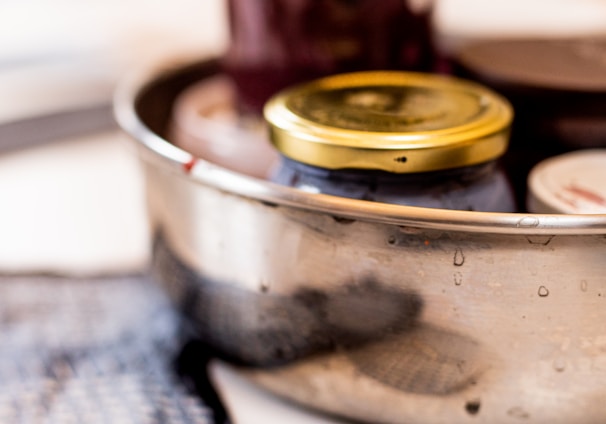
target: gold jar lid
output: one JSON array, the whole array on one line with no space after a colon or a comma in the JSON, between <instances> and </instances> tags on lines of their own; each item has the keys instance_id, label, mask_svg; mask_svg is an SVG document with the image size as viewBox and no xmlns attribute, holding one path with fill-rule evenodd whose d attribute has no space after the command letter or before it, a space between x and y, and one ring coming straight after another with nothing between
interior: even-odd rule
<instances>
[{"instance_id":1,"label":"gold jar lid","mask_svg":"<svg viewBox=\"0 0 606 424\"><path fill-rule=\"evenodd\" d=\"M477 164L498 158L505 152L509 139L509 130L513 115L512 107L504 98L481 85L457 78L433 74L395 71L367 71L330 76L280 91L267 102L264 113L270 128L270 138L278 150L286 156L300 162L328 169L377 169L397 173L408 173L441 170Z\"/></svg>"}]
</instances>

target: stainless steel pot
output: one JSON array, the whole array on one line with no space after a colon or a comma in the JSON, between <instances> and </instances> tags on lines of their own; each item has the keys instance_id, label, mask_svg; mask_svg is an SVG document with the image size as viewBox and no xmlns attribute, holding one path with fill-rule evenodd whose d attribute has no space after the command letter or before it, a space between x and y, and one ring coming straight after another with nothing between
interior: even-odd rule
<instances>
[{"instance_id":1,"label":"stainless steel pot","mask_svg":"<svg viewBox=\"0 0 606 424\"><path fill-rule=\"evenodd\" d=\"M116 115L122 127L133 136L147 181L149 210L155 236L152 270L174 301L194 325L199 337L215 349L218 355L239 364L251 380L281 396L326 412L375 423L606 423L606 215L548 215L487 213L406 207L311 194L239 174L198 159L169 143L165 138L172 102L182 89L219 71L213 60L164 67L124 81L116 96Z\"/></svg>"}]
</instances>

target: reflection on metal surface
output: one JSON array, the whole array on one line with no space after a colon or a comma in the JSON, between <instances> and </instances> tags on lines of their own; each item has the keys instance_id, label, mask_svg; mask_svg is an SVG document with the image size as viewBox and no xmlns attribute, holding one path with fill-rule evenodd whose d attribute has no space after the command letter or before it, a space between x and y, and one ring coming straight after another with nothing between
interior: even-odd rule
<instances>
[{"instance_id":1,"label":"reflection on metal surface","mask_svg":"<svg viewBox=\"0 0 606 424\"><path fill-rule=\"evenodd\" d=\"M154 242L154 274L176 303L194 323L199 337L226 359L247 365L264 366L280 365L309 356L338 349L348 350L405 333L417 325L416 320L422 309L422 299L404 288L398 289L383 285L371 279L355 284L344 282L324 290L301 287L289 295L271 293L267 286L262 285L258 292L239 287L237 282L218 281L197 273L186 265L172 252L163 236L159 233Z\"/></svg>"},{"instance_id":2,"label":"reflection on metal surface","mask_svg":"<svg viewBox=\"0 0 606 424\"><path fill-rule=\"evenodd\" d=\"M465 388L474 383L487 366L481 346L470 338L453 332L421 323L405 333L388 337L381 341L347 351L346 354L358 370L369 377L403 392L437 395L445 395Z\"/></svg>"}]
</instances>

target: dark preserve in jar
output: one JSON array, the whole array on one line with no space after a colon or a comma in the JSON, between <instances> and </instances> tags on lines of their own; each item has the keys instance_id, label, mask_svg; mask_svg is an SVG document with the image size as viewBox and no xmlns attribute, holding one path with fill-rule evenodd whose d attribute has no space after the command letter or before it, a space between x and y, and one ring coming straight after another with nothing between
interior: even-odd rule
<instances>
[{"instance_id":1,"label":"dark preserve in jar","mask_svg":"<svg viewBox=\"0 0 606 424\"><path fill-rule=\"evenodd\" d=\"M241 113L260 114L264 104L273 93L294 83L336 73L370 69L428 70L433 64L433 52L430 36L429 10L413 11L405 0L228 0L228 6L231 41L228 50L222 60L225 72L234 80L238 93L238 106Z\"/></svg>"},{"instance_id":2,"label":"dark preserve in jar","mask_svg":"<svg viewBox=\"0 0 606 424\"><path fill-rule=\"evenodd\" d=\"M497 161L506 152L513 113L511 107L505 99L483 86L461 79L433 74L397 71L366 71L329 76L283 90L269 100L264 110L269 127L271 140L281 155L281 161L270 178L275 182L311 192L387 203L438 208L482 211L513 212L517 209L507 177Z\"/></svg>"}]
</instances>

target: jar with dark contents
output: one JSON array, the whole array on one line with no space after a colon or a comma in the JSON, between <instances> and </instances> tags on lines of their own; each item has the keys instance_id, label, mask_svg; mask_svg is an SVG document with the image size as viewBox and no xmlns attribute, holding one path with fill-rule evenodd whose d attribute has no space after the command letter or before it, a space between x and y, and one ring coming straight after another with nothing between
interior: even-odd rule
<instances>
[{"instance_id":1,"label":"jar with dark contents","mask_svg":"<svg viewBox=\"0 0 606 424\"><path fill-rule=\"evenodd\" d=\"M236 87L239 113L258 115L268 98L277 91L295 83L337 73L374 69L427 70L433 66L434 54L431 41L430 8L413 8L404 0L227 0L231 43L222 60L224 71L233 81Z\"/></svg>"},{"instance_id":2,"label":"jar with dark contents","mask_svg":"<svg viewBox=\"0 0 606 424\"><path fill-rule=\"evenodd\" d=\"M329 76L283 90L271 98L265 106L264 113L269 126L270 138L282 157L270 178L275 182L311 192L379 202L436 208L501 212L516 212L515 200L507 177L497 162L507 149L513 112L509 103L502 97L483 86L457 78L432 74L396 71L368 71Z\"/></svg>"},{"instance_id":3,"label":"jar with dark contents","mask_svg":"<svg viewBox=\"0 0 606 424\"><path fill-rule=\"evenodd\" d=\"M266 130L262 117L262 108L269 97L279 90L297 83L336 73L374 69L427 70L433 66L433 50L430 38L430 4L413 6L406 0L264 0L228 0L226 3L229 21L230 42L226 51L218 60L219 68L216 75L205 78L185 88L176 99L171 118L169 139L177 146L198 157L237 172L263 179L275 158L275 151L266 138Z\"/></svg>"}]
</instances>

